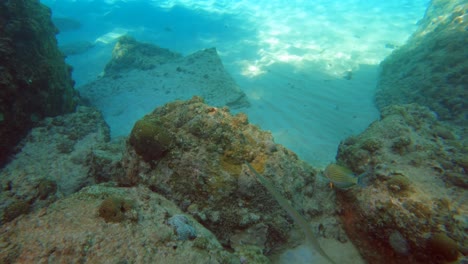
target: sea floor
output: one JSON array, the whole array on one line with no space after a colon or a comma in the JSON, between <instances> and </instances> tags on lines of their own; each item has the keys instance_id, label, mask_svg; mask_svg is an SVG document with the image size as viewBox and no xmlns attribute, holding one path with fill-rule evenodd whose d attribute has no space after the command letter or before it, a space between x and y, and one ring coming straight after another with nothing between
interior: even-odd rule
<instances>
[{"instance_id":1,"label":"sea floor","mask_svg":"<svg viewBox=\"0 0 468 264\"><path fill-rule=\"evenodd\" d=\"M249 98L252 107L238 110L248 114L250 121L273 133L275 140L296 152L301 158L315 166L322 167L333 161L340 141L349 136L362 131L379 116L373 102L373 96L379 71L378 64L395 48L403 44L416 27L417 22L423 15L428 1L386 1L377 5L363 1L349 0L334 3L329 1L314 1L314 5L306 3L283 4L279 2L261 1L254 4L247 1L228 1L221 5L212 5L205 2L179 1L159 1L159 6L135 2L125 4L118 1L102 6L100 13L74 8L72 3L43 2L51 6L55 16L65 16L77 19L84 25L78 32L65 32L58 35L59 44L85 40L94 41L96 45L90 50L82 54L70 56L66 59L74 68L74 77L78 87L97 78L110 58L115 39L124 34L130 34L140 41L149 42L186 55L208 47L216 47L226 68ZM138 106L135 110L154 107L145 95L148 106ZM110 123L111 128L122 126L117 123Z\"/></svg>"},{"instance_id":2,"label":"sea floor","mask_svg":"<svg viewBox=\"0 0 468 264\"><path fill-rule=\"evenodd\" d=\"M73 73L78 87L96 79L102 72L105 65L110 59L113 45L118 37L124 34L130 34L140 41L152 43L186 55L208 47L216 47L227 70L246 94L251 104L248 108L234 110L247 113L250 121L273 134L276 142L284 145L298 154L300 158L321 169L334 160L340 141L351 135L358 134L379 117L373 98L379 71L379 63L396 48L402 45L415 29L429 1L425 0L400 0L372 2L355 0L337 1L298 1L294 4L277 1L226 1L218 5L211 4L211 1L158 1L158 5L149 3L110 1L101 7L100 12L72 7L80 3L64 1L60 3L51 0L42 2L51 6L54 15L70 17L80 20L84 27L78 32L65 32L58 35L59 44L85 40L94 42L96 46L84 53L70 56L66 60L75 68ZM323 240L323 247L333 257L345 260L353 259L353 263L362 263L358 253L350 243L344 244ZM291 258L300 258L308 250L298 247L296 254L283 256L283 263L292 263ZM159 106L155 105L144 106L139 105L134 111ZM110 128L123 125L110 122ZM152 102L147 98L142 98L141 102ZM132 123L136 120L125 120Z\"/></svg>"}]
</instances>

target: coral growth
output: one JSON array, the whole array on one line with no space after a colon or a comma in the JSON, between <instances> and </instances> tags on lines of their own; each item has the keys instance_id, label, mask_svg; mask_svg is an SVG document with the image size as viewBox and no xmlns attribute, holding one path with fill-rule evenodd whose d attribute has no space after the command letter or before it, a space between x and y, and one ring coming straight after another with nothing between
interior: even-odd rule
<instances>
[{"instance_id":1,"label":"coral growth","mask_svg":"<svg viewBox=\"0 0 468 264\"><path fill-rule=\"evenodd\" d=\"M149 116L148 116L136 122L134 127L130 135L129 142L134 148L137 153L146 161L154 161L159 159L163 157L168 150L172 147L174 141L171 134L167 131L162 122Z\"/></svg>"},{"instance_id":2,"label":"coral growth","mask_svg":"<svg viewBox=\"0 0 468 264\"><path fill-rule=\"evenodd\" d=\"M288 241L292 222L273 198L255 178L244 163L249 162L253 168L274 183L275 187L305 218L331 215L334 211L326 188L315 181L316 171L298 159L296 155L283 147L274 143L271 135L250 124L245 114L231 115L228 108L218 108L206 105L201 97L195 97L190 100L172 102L156 109L136 123L132 134L143 124L151 128L147 138L153 141L162 132L174 139L162 144L158 142L155 147L147 147L154 143L144 143L139 146L131 139L122 163L127 167L127 177L119 180L121 185L140 184L148 186L153 190L164 195L179 205L181 209L192 215L195 219L214 232L221 243L236 250L237 245L235 237L242 237L250 230L258 230L250 228L261 223L268 227L264 242L256 246L263 252L273 251ZM159 154L152 156L146 154L156 150ZM244 243L253 243L252 239ZM264 234L257 233L260 238Z\"/></svg>"},{"instance_id":3,"label":"coral growth","mask_svg":"<svg viewBox=\"0 0 468 264\"><path fill-rule=\"evenodd\" d=\"M184 215L176 205L145 187L122 188L110 187L107 183L83 188L78 192L55 202L46 210L39 210L19 219L0 226L0 263L74 263L78 262L95 263L152 263L156 264L179 263L189 263L238 264L240 257L223 249L212 233L197 222L191 222L192 227L197 230L198 237L194 240L179 241L173 234L173 228L167 224L167 215ZM138 224L132 221L104 224L102 217L96 217L95 213L105 197L114 199L107 199L113 208L121 209L125 206L118 197L123 197L135 203L131 211L137 210L139 218Z\"/></svg>"},{"instance_id":4,"label":"coral growth","mask_svg":"<svg viewBox=\"0 0 468 264\"><path fill-rule=\"evenodd\" d=\"M434 134L434 128L443 126L427 108L413 104L401 106L392 106L384 109L381 120L372 124L366 131L345 141L340 145L337 157L338 161L356 170L369 172L369 182L366 188L352 189L346 192L338 192L338 199L341 208L353 208L342 213L342 219L349 237L359 246L363 257L370 263L441 263L446 260L455 260L458 255L458 246L466 245L466 220L459 221L466 212L463 206L463 197L466 191L453 175L460 175L467 178L462 164L451 161L456 157L460 158L467 155L465 148L457 142L446 138L459 138L454 129L453 136L443 134L445 138L439 138L440 133ZM379 138L381 146L371 155L367 144L372 137ZM446 232L445 238L439 235L429 238L427 234L438 232ZM366 153L365 159L356 153Z\"/></svg>"},{"instance_id":5,"label":"coral growth","mask_svg":"<svg viewBox=\"0 0 468 264\"><path fill-rule=\"evenodd\" d=\"M125 213L132 209L132 203L129 201L119 197L109 197L102 202L99 208L98 213L99 211L99 216L103 218L107 222L121 222L125 220Z\"/></svg>"}]
</instances>

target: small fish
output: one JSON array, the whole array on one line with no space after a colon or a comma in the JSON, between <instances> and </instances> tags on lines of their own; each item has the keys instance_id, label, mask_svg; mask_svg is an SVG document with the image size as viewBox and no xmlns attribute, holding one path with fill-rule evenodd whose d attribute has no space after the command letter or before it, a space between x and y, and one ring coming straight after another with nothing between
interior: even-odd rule
<instances>
[{"instance_id":1,"label":"small fish","mask_svg":"<svg viewBox=\"0 0 468 264\"><path fill-rule=\"evenodd\" d=\"M324 174L330 181L332 185L338 188L342 189L346 189L356 185L363 187L365 186L362 182L362 178L368 174L366 172L358 176L354 172L348 168L337 164L332 163L325 168Z\"/></svg>"}]
</instances>

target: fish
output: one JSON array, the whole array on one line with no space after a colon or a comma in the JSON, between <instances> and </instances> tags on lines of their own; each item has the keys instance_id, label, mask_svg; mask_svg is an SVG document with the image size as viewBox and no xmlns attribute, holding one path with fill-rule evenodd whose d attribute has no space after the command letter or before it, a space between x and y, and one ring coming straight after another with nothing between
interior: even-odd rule
<instances>
[{"instance_id":1,"label":"fish","mask_svg":"<svg viewBox=\"0 0 468 264\"><path fill-rule=\"evenodd\" d=\"M341 189L345 189L350 188L357 185L363 187L365 186L361 180L367 175L367 172L363 173L359 175L355 174L352 170L346 167L333 163L327 166L323 174L329 179L331 184L336 187Z\"/></svg>"}]
</instances>

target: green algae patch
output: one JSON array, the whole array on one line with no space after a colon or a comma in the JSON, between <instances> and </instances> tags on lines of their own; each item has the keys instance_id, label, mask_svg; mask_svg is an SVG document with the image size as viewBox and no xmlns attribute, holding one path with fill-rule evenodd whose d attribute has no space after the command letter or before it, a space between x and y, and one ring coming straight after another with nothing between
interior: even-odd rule
<instances>
[{"instance_id":1,"label":"green algae patch","mask_svg":"<svg viewBox=\"0 0 468 264\"><path fill-rule=\"evenodd\" d=\"M129 142L134 148L137 154L139 154L145 161L158 160L162 158L169 151L173 144L173 139L169 131L166 130L164 125L159 119L149 116L145 116L144 118L136 122L130 136Z\"/></svg>"}]
</instances>

